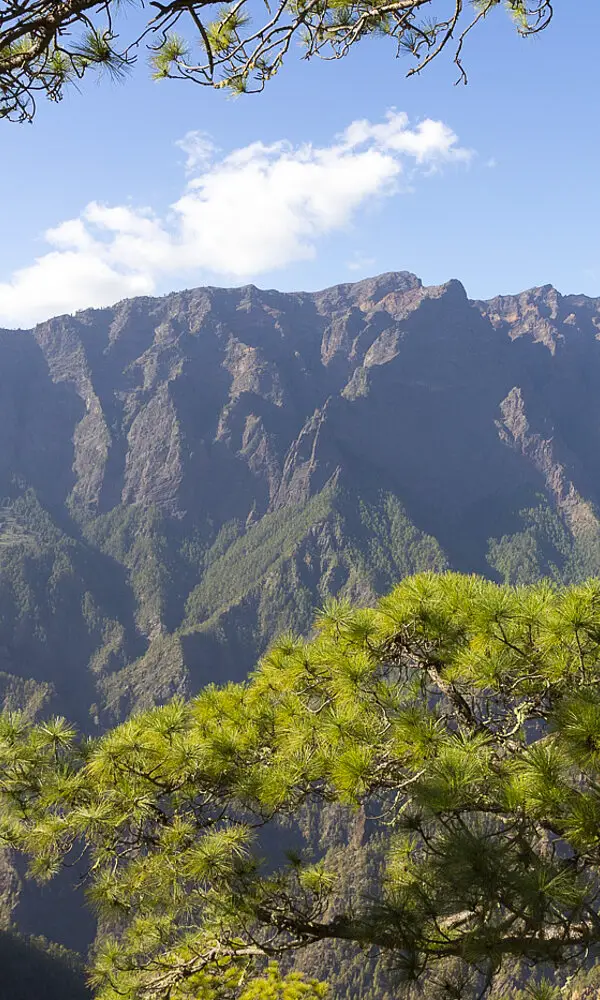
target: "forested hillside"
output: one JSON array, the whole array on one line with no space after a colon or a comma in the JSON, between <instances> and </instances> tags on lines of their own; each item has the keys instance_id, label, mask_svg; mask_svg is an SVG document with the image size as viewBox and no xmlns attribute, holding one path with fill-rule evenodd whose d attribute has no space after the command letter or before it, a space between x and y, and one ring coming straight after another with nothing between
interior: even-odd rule
<instances>
[{"instance_id":1,"label":"forested hillside","mask_svg":"<svg viewBox=\"0 0 600 1000\"><path fill-rule=\"evenodd\" d=\"M207 682L243 678L277 632L309 632L315 608L330 594L368 603L408 573L448 568L482 573L500 581L527 583L544 576L566 583L600 572L600 396L600 300L560 295L549 286L485 302L470 302L458 281L430 288L403 271L313 294L206 288L53 319L32 331L0 332L0 697L6 708L23 707L32 719L57 710L93 734L122 719L133 710L196 692ZM13 912L27 930L71 943L59 928L41 927L23 901ZM20 894L5 892L7 915Z\"/></svg>"}]
</instances>

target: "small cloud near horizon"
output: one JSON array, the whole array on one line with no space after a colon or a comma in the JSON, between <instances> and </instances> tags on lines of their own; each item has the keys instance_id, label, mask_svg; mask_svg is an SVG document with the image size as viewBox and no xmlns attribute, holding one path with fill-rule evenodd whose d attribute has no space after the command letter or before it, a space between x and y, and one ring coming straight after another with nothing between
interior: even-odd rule
<instances>
[{"instance_id":1,"label":"small cloud near horizon","mask_svg":"<svg viewBox=\"0 0 600 1000\"><path fill-rule=\"evenodd\" d=\"M376 266L376 258L374 257L364 256L360 254L356 253L353 258L346 262L347 268L352 271L365 271Z\"/></svg>"}]
</instances>

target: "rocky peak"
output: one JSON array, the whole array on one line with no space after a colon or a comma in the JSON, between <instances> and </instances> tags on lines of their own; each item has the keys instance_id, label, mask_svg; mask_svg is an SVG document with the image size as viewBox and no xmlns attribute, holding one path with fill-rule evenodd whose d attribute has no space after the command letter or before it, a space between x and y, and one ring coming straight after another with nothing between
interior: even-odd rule
<instances>
[{"instance_id":1,"label":"rocky peak","mask_svg":"<svg viewBox=\"0 0 600 1000\"><path fill-rule=\"evenodd\" d=\"M219 524L229 516L244 519L310 493L341 464L340 441L344 441L346 460L361 446L365 451L356 461L373 463L379 451L375 435L394 430L399 445L376 462L390 465L391 455L413 469L407 450L411 438L434 456L439 474L448 465L437 446L447 433L455 437L444 446L452 452L465 432L464 421L488 430L491 453L502 447L496 424L500 405L516 385L523 394L529 420L564 427L565 447L571 456L584 453L579 466L590 470L596 435L581 406L593 407L599 356L600 307L597 300L561 295L550 285L484 302L470 302L459 280L426 288L417 276L402 270L311 293L285 294L249 286L237 289L200 288L155 299L144 297L122 302L115 307L54 319L18 336L35 351L42 371L39 399L50 411L62 399L60 415L47 421L36 447L53 453L54 427L61 426L62 453L52 481L42 488L84 518L106 512L120 504L157 505L173 516L195 518L199 509ZM565 356L560 365L548 367L537 345L547 347L546 357ZM586 489L600 490L600 474L588 471ZM32 480L27 446L19 463ZM28 375L24 368L17 394L27 392ZM422 432L427 425L435 435L430 444ZM457 468L456 481L473 481ZM352 441L346 430L358 421ZM387 479L398 479L386 468Z\"/></svg>"}]
</instances>

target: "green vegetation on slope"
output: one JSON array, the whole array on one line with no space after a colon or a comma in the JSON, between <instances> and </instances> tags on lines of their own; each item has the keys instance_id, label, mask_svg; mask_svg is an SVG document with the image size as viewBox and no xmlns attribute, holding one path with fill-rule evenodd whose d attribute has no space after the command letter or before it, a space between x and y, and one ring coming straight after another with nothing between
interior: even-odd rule
<instances>
[{"instance_id":1,"label":"green vegetation on slope","mask_svg":"<svg viewBox=\"0 0 600 1000\"><path fill-rule=\"evenodd\" d=\"M498 540L490 539L487 561L506 583L519 584L529 584L546 577L562 584L575 583L600 574L600 526L594 517L588 517L576 534L570 531L564 518L542 498L538 506L521 511L520 516L524 529L511 535L506 535Z\"/></svg>"},{"instance_id":2,"label":"green vegetation on slope","mask_svg":"<svg viewBox=\"0 0 600 1000\"><path fill-rule=\"evenodd\" d=\"M177 604L182 585L183 567L178 559L173 530L164 514L154 505L146 507L121 505L84 525L86 537L93 545L127 569L129 581L136 605L136 619L140 630L149 635L161 630L161 624L173 621L177 615Z\"/></svg>"},{"instance_id":3,"label":"green vegetation on slope","mask_svg":"<svg viewBox=\"0 0 600 1000\"><path fill-rule=\"evenodd\" d=\"M92 994L86 985L83 964L79 956L41 938L26 938L12 931L0 930L0 1000L90 1000Z\"/></svg>"},{"instance_id":4,"label":"green vegetation on slope","mask_svg":"<svg viewBox=\"0 0 600 1000\"><path fill-rule=\"evenodd\" d=\"M8 670L0 671L0 696L6 708L24 707L31 719L47 713L51 704L58 704L84 724L89 714L102 726L118 722L132 711L144 711L177 695L187 697L218 676L242 678L277 633L291 629L305 635L312 628L313 609L331 595L369 603L402 578L423 570L445 570L447 561L437 541L414 526L397 497L386 491L359 496L333 483L304 505L279 509L248 527L233 519L217 530L197 523L173 522L154 507L122 507L84 524L84 537L78 539L76 526L56 523L31 492L12 501L7 540L0 548L0 622ZM573 537L564 519L543 502L522 512L523 530L490 542L489 563L507 581L526 584L547 575L558 582L580 579L595 566L595 547ZM319 979L326 973L337 1000L381 1000L387 993L385 965L380 956L355 953L347 944L313 945L294 960L294 966ZM333 815L327 826L333 860L341 868L339 851L352 832ZM366 855L367 840L344 863L356 883ZM307 806L314 828L325 821L321 806ZM64 661L57 668L55 650L66 645ZM69 690L60 689L69 678Z\"/></svg>"},{"instance_id":5,"label":"green vegetation on slope","mask_svg":"<svg viewBox=\"0 0 600 1000\"><path fill-rule=\"evenodd\" d=\"M215 558L208 553L203 578L187 600L186 626L199 624L255 593L259 595L258 617L263 640L286 627L307 628L314 604L332 594L360 592L374 594L390 586L394 580L420 570L445 568L445 559L436 541L416 529L406 515L399 501L389 493L380 494L369 501L355 498L349 492L331 484L302 506L287 507L266 515L227 548L223 554ZM290 601L296 605L287 621L281 621L282 605Z\"/></svg>"},{"instance_id":6,"label":"green vegetation on slope","mask_svg":"<svg viewBox=\"0 0 600 1000\"><path fill-rule=\"evenodd\" d=\"M186 607L186 620L189 624L200 623L216 612L233 604L258 585L267 572L275 570L280 563L292 557L300 543L314 526L324 520L330 512L335 491L333 487L326 487L324 491L311 499L302 507L286 507L272 513L267 514L241 537L235 539L222 555L211 558L209 553L206 562L207 567L202 580L189 596ZM222 540L219 536L215 545L221 550Z\"/></svg>"},{"instance_id":7,"label":"green vegetation on slope","mask_svg":"<svg viewBox=\"0 0 600 1000\"><path fill-rule=\"evenodd\" d=\"M106 647L105 664L112 669L125 663L130 651L125 637L132 625L127 619L127 587L119 565L103 558L99 552L75 537L73 527L67 524L61 527L41 505L33 491L28 490L10 503L10 518L18 527L0 547L0 680L5 704L14 705L16 698L22 707L29 703L30 711L38 711L54 690L61 705L83 723L94 700L93 681L86 670Z\"/></svg>"}]
</instances>

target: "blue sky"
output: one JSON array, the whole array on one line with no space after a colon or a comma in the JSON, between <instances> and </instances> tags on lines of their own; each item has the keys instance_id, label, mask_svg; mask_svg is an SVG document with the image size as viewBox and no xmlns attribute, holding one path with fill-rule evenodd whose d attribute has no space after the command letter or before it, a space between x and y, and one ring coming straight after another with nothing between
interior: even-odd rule
<instances>
[{"instance_id":1,"label":"blue sky","mask_svg":"<svg viewBox=\"0 0 600 1000\"><path fill-rule=\"evenodd\" d=\"M125 85L91 79L59 105L42 105L33 125L0 124L2 240L0 244L0 326L24 326L57 313L106 304L135 293L154 294L207 283L233 285L251 281L260 286L309 290L389 270L409 269L431 284L459 277L472 297L487 297L550 282L561 291L600 295L599 60L600 4L595 0L557 0L554 24L537 39L520 40L501 11L473 35L464 55L470 85L457 87L451 58L442 58L417 78L405 79L408 62L395 59L392 44L382 40L363 42L350 57L339 63L290 61L263 94L235 99L187 83L151 81L143 60Z\"/></svg>"}]
</instances>

